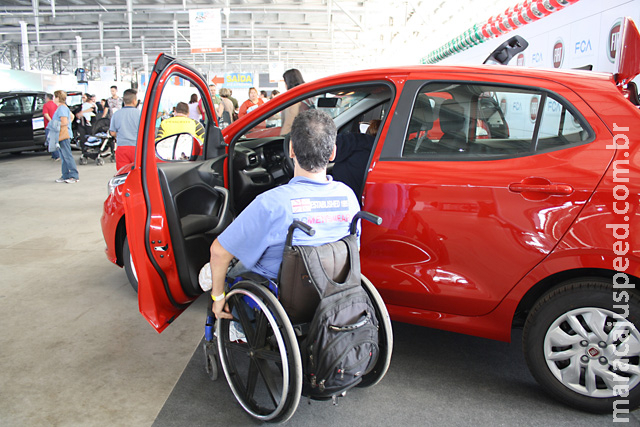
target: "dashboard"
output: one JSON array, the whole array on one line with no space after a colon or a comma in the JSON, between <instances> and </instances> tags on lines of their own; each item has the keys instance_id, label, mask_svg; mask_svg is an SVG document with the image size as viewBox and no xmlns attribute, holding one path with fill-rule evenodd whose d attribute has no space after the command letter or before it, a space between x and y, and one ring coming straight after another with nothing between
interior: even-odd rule
<instances>
[{"instance_id":1,"label":"dashboard","mask_svg":"<svg viewBox=\"0 0 640 427\"><path fill-rule=\"evenodd\" d=\"M236 214L243 210L255 197L265 191L288 182L291 176L287 171L284 164L286 159L284 151L284 137L279 136L265 138L247 139L237 143L234 148L233 169L233 181L231 185L234 196Z\"/></svg>"}]
</instances>

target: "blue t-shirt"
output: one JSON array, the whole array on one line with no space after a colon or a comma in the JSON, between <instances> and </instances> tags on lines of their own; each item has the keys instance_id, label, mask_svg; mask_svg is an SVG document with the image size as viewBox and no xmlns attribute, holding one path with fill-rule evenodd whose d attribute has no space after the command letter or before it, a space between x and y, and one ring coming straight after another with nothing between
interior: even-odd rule
<instances>
[{"instance_id":1,"label":"blue t-shirt","mask_svg":"<svg viewBox=\"0 0 640 427\"><path fill-rule=\"evenodd\" d=\"M349 228L352 218L360 209L358 201L352 190L344 184L333 180L329 175L324 183L301 177L294 177L288 184L277 187L259 195L228 227L218 238L219 243L229 252L241 261L248 269L271 279L277 278L282 258L287 231L294 220L299 220L311 226L316 232L314 236L309 236L301 230L295 230L293 243L300 245L319 245L336 241L349 234Z\"/></svg>"},{"instance_id":2,"label":"blue t-shirt","mask_svg":"<svg viewBox=\"0 0 640 427\"><path fill-rule=\"evenodd\" d=\"M66 116L68 117L68 131L70 136L73 135L72 128L72 115L70 111L70 110L66 104L63 104L59 105L51 119L51 121L60 121L61 117Z\"/></svg>"},{"instance_id":3,"label":"blue t-shirt","mask_svg":"<svg viewBox=\"0 0 640 427\"><path fill-rule=\"evenodd\" d=\"M118 146L136 146L138 132L141 114L140 110L131 106L126 106L116 111L111 118L109 130L117 133L117 142Z\"/></svg>"}]
</instances>

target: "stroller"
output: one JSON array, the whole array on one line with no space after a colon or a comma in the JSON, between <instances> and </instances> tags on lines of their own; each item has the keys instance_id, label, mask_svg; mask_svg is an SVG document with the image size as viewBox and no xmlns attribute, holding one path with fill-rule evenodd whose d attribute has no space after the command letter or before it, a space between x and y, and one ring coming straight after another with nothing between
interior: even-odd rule
<instances>
[{"instance_id":1,"label":"stroller","mask_svg":"<svg viewBox=\"0 0 640 427\"><path fill-rule=\"evenodd\" d=\"M79 161L80 165L87 165L89 159L95 160L96 164L101 167L105 162L105 158L109 158L110 162L115 162L115 149L114 138L106 132L100 132L93 135L88 135L81 147L82 152Z\"/></svg>"}]
</instances>

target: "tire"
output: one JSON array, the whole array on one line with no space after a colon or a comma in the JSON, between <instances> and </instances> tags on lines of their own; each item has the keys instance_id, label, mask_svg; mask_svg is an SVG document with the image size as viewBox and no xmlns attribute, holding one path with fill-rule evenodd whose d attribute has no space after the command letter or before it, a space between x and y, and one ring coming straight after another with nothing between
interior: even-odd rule
<instances>
[{"instance_id":1,"label":"tire","mask_svg":"<svg viewBox=\"0 0 640 427\"><path fill-rule=\"evenodd\" d=\"M87 158L83 156L82 155L79 159L79 164L82 165L86 165L88 162Z\"/></svg>"},{"instance_id":2,"label":"tire","mask_svg":"<svg viewBox=\"0 0 640 427\"><path fill-rule=\"evenodd\" d=\"M122 251L123 257L123 263L126 274L130 284L136 293L138 292L138 284L137 275L133 264L128 242L128 238L126 236L125 238Z\"/></svg>"},{"instance_id":3,"label":"tire","mask_svg":"<svg viewBox=\"0 0 640 427\"><path fill-rule=\"evenodd\" d=\"M379 383L385 375L390 365L393 348L393 334L390 316L380 295L371 282L363 275L362 278L362 285L365 290L371 299L376 309L376 314L379 324L379 357L373 369L368 373L363 376L362 380L356 387L370 387Z\"/></svg>"},{"instance_id":4,"label":"tire","mask_svg":"<svg viewBox=\"0 0 640 427\"><path fill-rule=\"evenodd\" d=\"M216 333L219 352L219 359L231 390L242 407L253 417L264 422L285 422L293 415L298 406L302 390L302 365L298 342L290 321L280 303L267 288L249 281L243 281L236 283L227 295L227 301L234 316L233 320L224 319L216 321ZM242 340L237 340L237 331L232 336L231 330L238 331L238 325L246 336Z\"/></svg>"},{"instance_id":5,"label":"tire","mask_svg":"<svg viewBox=\"0 0 640 427\"><path fill-rule=\"evenodd\" d=\"M202 344L205 358L205 370L207 374L212 381L216 381L219 376L219 364L217 354L215 347L212 343L206 342Z\"/></svg>"},{"instance_id":6,"label":"tire","mask_svg":"<svg viewBox=\"0 0 640 427\"><path fill-rule=\"evenodd\" d=\"M96 165L101 166L103 166L105 163L104 159L103 159L99 157L96 160Z\"/></svg>"},{"instance_id":7,"label":"tire","mask_svg":"<svg viewBox=\"0 0 640 427\"><path fill-rule=\"evenodd\" d=\"M564 403L584 411L596 413L611 413L615 407L632 410L640 406L640 333L640 299L634 291L626 292L628 299L621 299L621 289L615 289L617 300L623 303L615 302L612 281L600 278L582 278L568 281L550 291L537 301L527 318L523 334L523 348L528 367L536 380L546 391ZM622 306L628 307L627 313Z\"/></svg>"}]
</instances>

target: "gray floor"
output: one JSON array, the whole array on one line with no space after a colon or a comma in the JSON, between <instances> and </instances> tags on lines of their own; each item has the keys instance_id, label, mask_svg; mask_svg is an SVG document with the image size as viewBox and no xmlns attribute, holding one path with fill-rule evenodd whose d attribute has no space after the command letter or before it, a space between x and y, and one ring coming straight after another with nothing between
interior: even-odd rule
<instances>
[{"instance_id":1,"label":"gray floor","mask_svg":"<svg viewBox=\"0 0 640 427\"><path fill-rule=\"evenodd\" d=\"M60 174L60 163L50 161L47 154L0 155L0 426L140 426L255 425L235 402L225 381L211 382L204 373L200 344L203 333L204 299L200 299L160 335L138 314L137 299L121 270L106 260L99 220L107 190L106 183L116 170L113 164L80 166L79 184L57 184L53 182ZM289 425L479 425L612 425L611 416L595 416L574 411L548 399L527 372L518 343L507 344L395 323L396 347L389 374L377 388L352 391L336 408L327 402L301 403ZM640 425L638 411L631 416L629 425Z\"/></svg>"}]
</instances>

